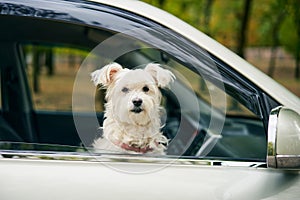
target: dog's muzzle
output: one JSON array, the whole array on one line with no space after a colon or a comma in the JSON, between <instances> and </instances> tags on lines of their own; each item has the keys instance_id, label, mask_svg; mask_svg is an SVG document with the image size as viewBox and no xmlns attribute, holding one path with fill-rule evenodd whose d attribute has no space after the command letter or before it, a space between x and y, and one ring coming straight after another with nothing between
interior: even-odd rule
<instances>
[{"instance_id":1,"label":"dog's muzzle","mask_svg":"<svg viewBox=\"0 0 300 200\"><path fill-rule=\"evenodd\" d=\"M142 103L143 103L142 99L136 98L137 99L133 99L132 102L134 106L132 110L131 111L131 112L138 113L142 112L143 110L141 107Z\"/></svg>"}]
</instances>

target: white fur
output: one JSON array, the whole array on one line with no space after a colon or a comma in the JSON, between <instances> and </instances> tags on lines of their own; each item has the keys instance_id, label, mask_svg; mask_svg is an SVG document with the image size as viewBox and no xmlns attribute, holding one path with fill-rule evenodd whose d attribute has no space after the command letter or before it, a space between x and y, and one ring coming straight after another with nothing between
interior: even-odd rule
<instances>
[{"instance_id":1,"label":"white fur","mask_svg":"<svg viewBox=\"0 0 300 200\"><path fill-rule=\"evenodd\" d=\"M164 88L175 79L173 73L168 70L161 68L159 64L150 63L143 69L137 69L133 70L125 69L120 65L116 63L112 63L96 71L91 74L91 78L95 85L100 85L107 90L105 98L107 102L105 105L105 118L103 125L103 137L95 140L93 144L94 148L111 151L131 153L144 153L163 154L169 140L164 136L160 130L161 127L160 114L162 107L160 106L161 94L158 87ZM136 151L136 147L143 150L140 152ZM126 148L134 146L134 150Z\"/></svg>"}]
</instances>

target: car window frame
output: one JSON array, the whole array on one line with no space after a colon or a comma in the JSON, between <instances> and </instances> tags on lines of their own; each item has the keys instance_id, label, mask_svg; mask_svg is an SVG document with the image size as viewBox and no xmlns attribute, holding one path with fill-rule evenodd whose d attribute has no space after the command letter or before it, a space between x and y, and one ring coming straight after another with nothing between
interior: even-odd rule
<instances>
[{"instance_id":1,"label":"car window frame","mask_svg":"<svg viewBox=\"0 0 300 200\"><path fill-rule=\"evenodd\" d=\"M266 94L252 82L247 79L241 74L235 71L231 68L227 64L222 62L221 59L214 57L212 53L206 51L213 59L218 65L218 69L225 75L229 77L227 81L233 80L248 89L252 91L256 99L254 99L259 109L260 115L261 113L260 117L263 121L266 130L268 123L268 111L270 109L266 104L276 104L276 101L270 103L270 97ZM136 22L136 24L142 25L153 30L157 27L160 31L162 27L165 31L165 28L158 24L148 19L145 20L145 18L123 10L106 6L100 7L104 10L101 10L97 5L97 12L104 12L108 13L117 17L120 16L130 21ZM79 22L76 18L54 19L48 16L48 20L52 20L61 22L72 23L79 25L83 25L98 29L102 29L105 25L105 24L98 25L93 22L83 22L85 23ZM189 44L189 47L196 50L198 49L198 46L190 41L186 38L184 38L178 34L168 29L167 32L176 38L180 38L184 43ZM128 26L125 30L120 26L116 25L115 27L111 27L110 26L111 30L117 31L128 30ZM13 15L20 16L24 16L29 17L25 10L24 13L13 13ZM86 4L91 7L87 8L92 11L93 4ZM41 16L29 16L34 17L41 18ZM191 70L195 66L190 66ZM50 8L54 10L59 8ZM133 27L133 25L130 26Z\"/></svg>"}]
</instances>

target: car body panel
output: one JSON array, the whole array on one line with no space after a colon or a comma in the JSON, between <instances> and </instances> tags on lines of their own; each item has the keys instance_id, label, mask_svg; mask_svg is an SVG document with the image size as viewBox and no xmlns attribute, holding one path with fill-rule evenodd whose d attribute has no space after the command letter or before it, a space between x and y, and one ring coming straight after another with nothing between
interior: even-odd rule
<instances>
[{"instance_id":1,"label":"car body panel","mask_svg":"<svg viewBox=\"0 0 300 200\"><path fill-rule=\"evenodd\" d=\"M101 198L108 199L151 199L155 198L162 199L259 199L297 199L300 194L300 177L298 172L292 173L283 173L278 170L269 170L261 168L252 167L237 167L215 166L191 164L171 164L171 165L139 163L109 162L105 161L101 162L45 160L1 159L0 171L1 183L0 191L2 199L70 199L74 200L79 199L97 199ZM283 191L285 191L284 195L278 195ZM14 190L18 188L17 192Z\"/></svg>"}]
</instances>

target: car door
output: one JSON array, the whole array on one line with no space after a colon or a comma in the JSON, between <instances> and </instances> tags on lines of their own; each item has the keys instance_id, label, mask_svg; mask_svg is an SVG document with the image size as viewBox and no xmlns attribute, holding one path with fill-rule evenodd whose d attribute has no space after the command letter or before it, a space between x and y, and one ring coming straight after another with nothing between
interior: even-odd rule
<instances>
[{"instance_id":1,"label":"car door","mask_svg":"<svg viewBox=\"0 0 300 200\"><path fill-rule=\"evenodd\" d=\"M3 115L18 136L21 145L15 144L13 140L6 138L1 148L0 172L1 180L5 180L0 189L4 198L51 199L63 198L76 199L82 198L97 199L101 197L110 199L155 198L176 199L181 198L196 199L296 199L299 195L299 172L289 173L285 171L266 169L268 116L272 108L277 107L279 103L250 81L210 51L205 50L179 34L150 20L117 8L92 3L59 1L59 4L43 1L43 9L40 5L20 1L21 4L3 3L1 8L9 8L10 13L3 9L1 17L3 30L0 35L14 54L8 54L2 47L1 56L5 57L12 56L11 62L7 65L13 67L13 75L0 77L10 87L2 87L2 95L6 96L3 102ZM119 154L103 152L95 153L90 145L101 133L99 128L103 120L104 105L104 94L90 82L90 73L113 61L117 62L130 69L142 67L151 62L156 62L175 73L176 80L169 89L162 90L165 113L162 120L166 125L161 129L170 141L166 156L155 157L144 155ZM25 115L20 125L15 122L16 117L15 113ZM62 145L72 145L71 149L61 148Z\"/></svg>"}]
</instances>

